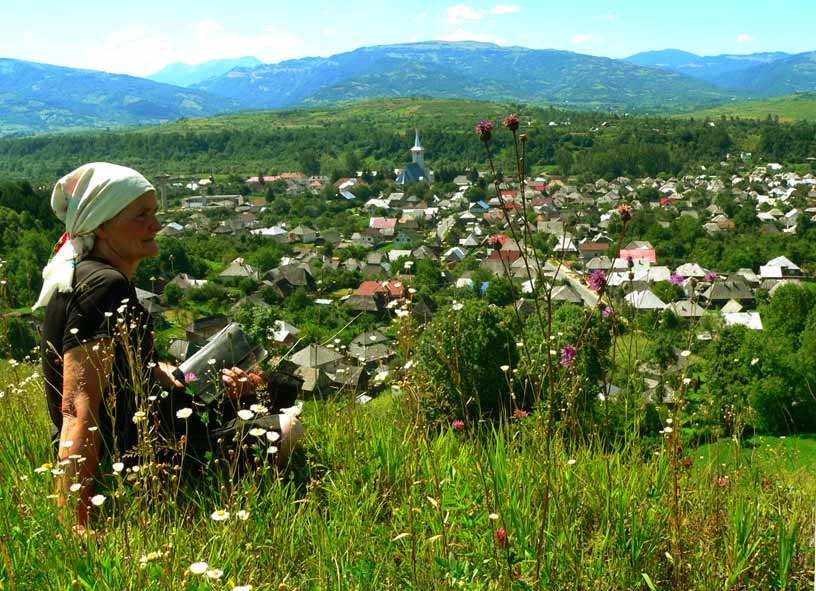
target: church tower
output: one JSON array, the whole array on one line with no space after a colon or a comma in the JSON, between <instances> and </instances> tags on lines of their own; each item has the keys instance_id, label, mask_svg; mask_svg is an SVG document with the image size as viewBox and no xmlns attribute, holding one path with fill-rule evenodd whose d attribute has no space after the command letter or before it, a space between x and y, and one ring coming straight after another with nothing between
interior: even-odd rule
<instances>
[{"instance_id":1,"label":"church tower","mask_svg":"<svg viewBox=\"0 0 816 591\"><path fill-rule=\"evenodd\" d=\"M426 167L424 163L424 149L421 145L419 137L418 128L415 132L415 145L410 149L412 157L412 162L405 167L396 179L396 184L400 186L415 183L420 183L431 184L433 181L432 174Z\"/></svg>"},{"instance_id":2,"label":"church tower","mask_svg":"<svg viewBox=\"0 0 816 591\"><path fill-rule=\"evenodd\" d=\"M417 164L424 169L424 148L421 146L418 131L416 128L415 145L411 148L412 158L412 162Z\"/></svg>"}]
</instances>

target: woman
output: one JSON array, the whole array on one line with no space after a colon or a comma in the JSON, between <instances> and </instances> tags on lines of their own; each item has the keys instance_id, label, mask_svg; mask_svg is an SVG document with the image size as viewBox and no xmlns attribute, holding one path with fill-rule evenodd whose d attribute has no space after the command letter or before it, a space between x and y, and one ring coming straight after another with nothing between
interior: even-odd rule
<instances>
[{"instance_id":1,"label":"woman","mask_svg":"<svg viewBox=\"0 0 816 591\"><path fill-rule=\"evenodd\" d=\"M65 473L60 476L58 498L62 507L73 485L80 484L76 531L85 532L93 478L104 450L114 457L125 457L139 441L139 428L158 423L157 435L175 444L176 432L185 435L186 451L199 451L213 444L216 425L186 410L196 404L183 390L183 385L171 375L174 368L156 360L151 319L139 303L131 280L140 261L159 253L155 237L161 227L156 217L157 205L155 189L141 174L132 169L108 163L88 163L58 180L51 197L52 210L65 224L65 232L43 274L44 284L35 308L47 305L42 332L43 368L53 435L59 434L59 459ZM257 418L262 427L280 433L278 462L284 461L303 429L295 417L270 415ZM234 368L225 370L221 376L227 395L234 400L263 384L263 374Z\"/></svg>"}]
</instances>

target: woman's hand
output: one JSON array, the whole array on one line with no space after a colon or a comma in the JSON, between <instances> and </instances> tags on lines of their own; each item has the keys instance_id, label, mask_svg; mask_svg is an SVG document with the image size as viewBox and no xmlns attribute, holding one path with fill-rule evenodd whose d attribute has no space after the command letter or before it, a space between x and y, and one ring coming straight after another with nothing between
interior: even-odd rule
<instances>
[{"instance_id":1,"label":"woman's hand","mask_svg":"<svg viewBox=\"0 0 816 591\"><path fill-rule=\"evenodd\" d=\"M260 371L251 370L246 372L237 366L231 368L222 370L222 382L225 386L228 397L232 399L238 399L245 394L257 390L264 382L264 374Z\"/></svg>"},{"instance_id":2,"label":"woman's hand","mask_svg":"<svg viewBox=\"0 0 816 591\"><path fill-rule=\"evenodd\" d=\"M164 389L171 390L175 388L183 388L184 386L179 380L174 377L173 373L177 368L169 363L159 362L153 369L153 376L161 385Z\"/></svg>"}]
</instances>

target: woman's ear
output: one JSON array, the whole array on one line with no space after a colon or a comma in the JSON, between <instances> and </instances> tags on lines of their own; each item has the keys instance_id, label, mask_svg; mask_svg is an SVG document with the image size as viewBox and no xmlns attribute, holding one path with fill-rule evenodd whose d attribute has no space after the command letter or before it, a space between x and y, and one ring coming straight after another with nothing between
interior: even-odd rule
<instances>
[{"instance_id":1,"label":"woman's ear","mask_svg":"<svg viewBox=\"0 0 816 591\"><path fill-rule=\"evenodd\" d=\"M105 226L107 225L107 222L103 222L101 225L94 230L95 237L98 239L106 239L108 236Z\"/></svg>"}]
</instances>

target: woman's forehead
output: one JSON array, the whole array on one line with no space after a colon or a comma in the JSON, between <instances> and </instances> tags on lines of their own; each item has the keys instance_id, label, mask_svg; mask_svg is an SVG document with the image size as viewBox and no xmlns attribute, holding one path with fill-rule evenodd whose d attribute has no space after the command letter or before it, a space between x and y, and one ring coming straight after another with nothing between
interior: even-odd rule
<instances>
[{"instance_id":1,"label":"woman's forehead","mask_svg":"<svg viewBox=\"0 0 816 591\"><path fill-rule=\"evenodd\" d=\"M155 191L150 190L145 193L132 202L126 209L129 210L134 210L146 208L157 208L157 199Z\"/></svg>"}]
</instances>

